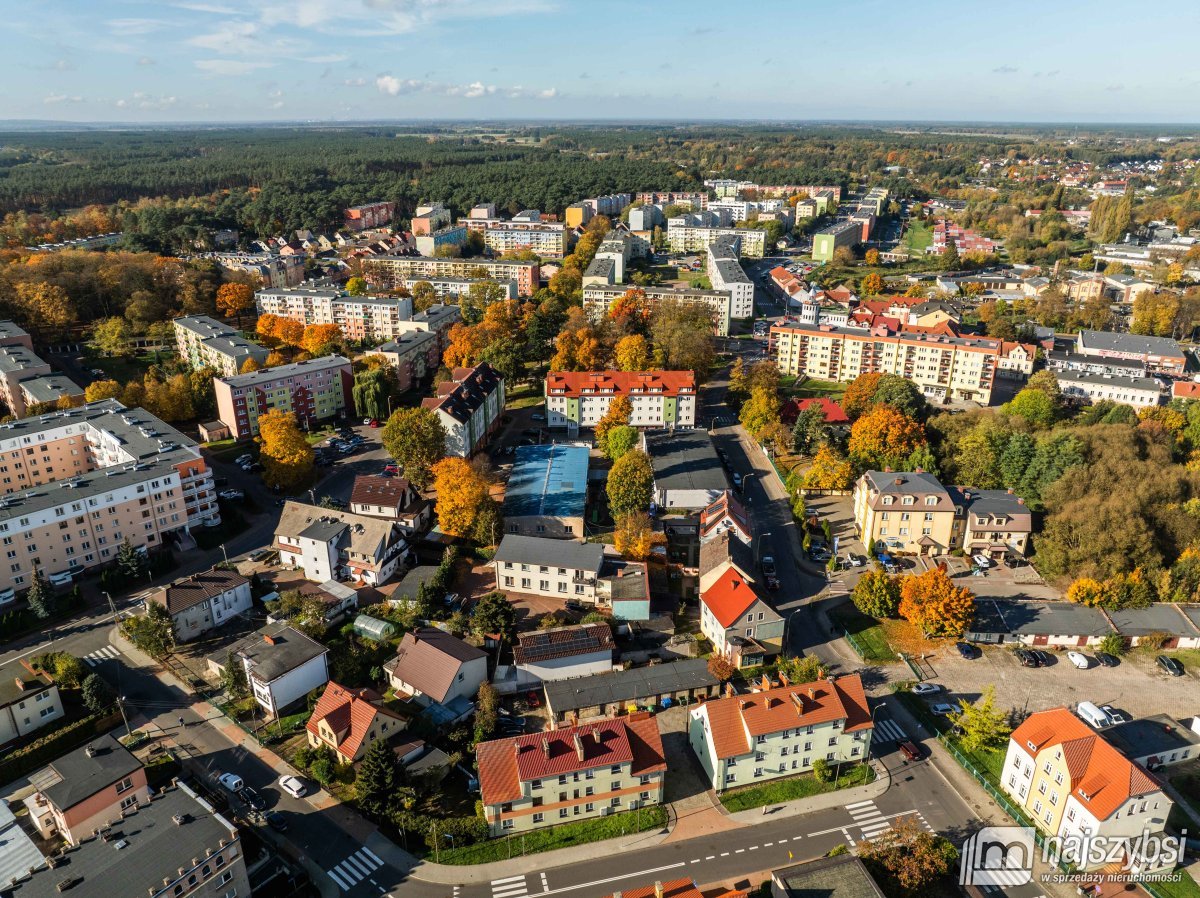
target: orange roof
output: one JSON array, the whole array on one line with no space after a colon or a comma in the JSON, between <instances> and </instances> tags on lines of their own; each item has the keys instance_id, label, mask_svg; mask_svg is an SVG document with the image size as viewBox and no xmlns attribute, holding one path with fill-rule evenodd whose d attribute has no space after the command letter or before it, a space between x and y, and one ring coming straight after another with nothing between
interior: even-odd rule
<instances>
[{"instance_id":1,"label":"orange roof","mask_svg":"<svg viewBox=\"0 0 1200 898\"><path fill-rule=\"evenodd\" d=\"M382 696L370 688L348 689L330 680L317 703L306 727L309 732L319 736L319 722L325 719L337 740L336 751L348 758L353 759L376 717L381 714L399 720L399 715L377 704L383 701Z\"/></svg>"},{"instance_id":2,"label":"orange roof","mask_svg":"<svg viewBox=\"0 0 1200 898\"><path fill-rule=\"evenodd\" d=\"M720 494L710 505L703 509L700 515L700 531L702 536L706 536L716 525L727 519L731 520L747 537L752 537L752 530L744 508L732 491L727 489Z\"/></svg>"},{"instance_id":3,"label":"orange roof","mask_svg":"<svg viewBox=\"0 0 1200 898\"><path fill-rule=\"evenodd\" d=\"M1195 398L1200 397L1200 383L1193 381L1178 381L1173 384L1172 389L1172 395L1176 398Z\"/></svg>"},{"instance_id":4,"label":"orange roof","mask_svg":"<svg viewBox=\"0 0 1200 898\"><path fill-rule=\"evenodd\" d=\"M744 755L753 749L749 739L794 728L844 719L846 733L873 727L860 677L856 673L833 680L820 680L812 683L787 685L745 695L738 695L708 701L701 707L708 716L711 735L718 759Z\"/></svg>"},{"instance_id":5,"label":"orange roof","mask_svg":"<svg viewBox=\"0 0 1200 898\"><path fill-rule=\"evenodd\" d=\"M703 898L703 894L691 879L679 879L661 883L663 898ZM620 894L624 898L658 898L655 884L636 888L623 890ZM607 897L614 898L614 894Z\"/></svg>"},{"instance_id":6,"label":"orange roof","mask_svg":"<svg viewBox=\"0 0 1200 898\"><path fill-rule=\"evenodd\" d=\"M522 796L522 782L615 764L631 763L631 774L637 775L666 770L666 761L656 720L652 717L611 719L545 732L479 743L476 747L481 796L484 803L490 805L500 804Z\"/></svg>"},{"instance_id":7,"label":"orange roof","mask_svg":"<svg viewBox=\"0 0 1200 898\"><path fill-rule=\"evenodd\" d=\"M751 585L736 568L730 567L701 595L701 602L706 605L724 629L729 629L759 598Z\"/></svg>"},{"instance_id":8,"label":"orange roof","mask_svg":"<svg viewBox=\"0 0 1200 898\"><path fill-rule=\"evenodd\" d=\"M696 389L695 374L691 371L660 371L628 372L606 370L589 372L552 372L547 376L546 389L558 395L582 395L585 391L590 394L599 392L617 395L641 395L645 394L670 395L685 391L694 393Z\"/></svg>"},{"instance_id":9,"label":"orange roof","mask_svg":"<svg viewBox=\"0 0 1200 898\"><path fill-rule=\"evenodd\" d=\"M1071 794L1099 820L1106 820L1129 799L1163 790L1161 784L1140 766L1129 760L1098 733L1064 707L1033 713L1009 737L1017 747L1031 758L1036 758L1040 752L1057 746L1061 749L1070 777Z\"/></svg>"}]
</instances>

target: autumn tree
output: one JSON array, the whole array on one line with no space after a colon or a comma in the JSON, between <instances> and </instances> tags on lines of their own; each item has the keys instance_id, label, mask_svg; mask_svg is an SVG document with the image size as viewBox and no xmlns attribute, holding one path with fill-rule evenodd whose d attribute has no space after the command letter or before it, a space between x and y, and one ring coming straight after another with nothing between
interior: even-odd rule
<instances>
[{"instance_id":1,"label":"autumn tree","mask_svg":"<svg viewBox=\"0 0 1200 898\"><path fill-rule=\"evenodd\" d=\"M883 292L883 281L881 276L877 273L871 273L862 278L860 285L860 292L865 296L876 296Z\"/></svg>"},{"instance_id":2,"label":"autumn tree","mask_svg":"<svg viewBox=\"0 0 1200 898\"><path fill-rule=\"evenodd\" d=\"M756 440L761 440L770 425L779 422L780 402L777 391L772 387L757 385L751 388L750 396L739 411L739 421L748 433Z\"/></svg>"},{"instance_id":3,"label":"autumn tree","mask_svg":"<svg viewBox=\"0 0 1200 898\"><path fill-rule=\"evenodd\" d=\"M651 339L655 349L655 361L658 366L671 370L692 370L699 382L704 379L715 355L712 339L715 327L712 312L706 306L669 299L657 303L651 318Z\"/></svg>"},{"instance_id":4,"label":"autumn tree","mask_svg":"<svg viewBox=\"0 0 1200 898\"><path fill-rule=\"evenodd\" d=\"M960 710L950 715L950 722L961 730L959 742L967 751L972 752L997 748L1006 741L1011 728L1007 724L1007 713L995 707L995 686L988 685L976 702L972 703L959 699Z\"/></svg>"},{"instance_id":5,"label":"autumn tree","mask_svg":"<svg viewBox=\"0 0 1200 898\"><path fill-rule=\"evenodd\" d=\"M610 431L617 427L630 425L632 413L632 403L628 396L620 395L613 398L604 415L596 424L594 430L595 441L600 450L608 456L607 438Z\"/></svg>"},{"instance_id":6,"label":"autumn tree","mask_svg":"<svg viewBox=\"0 0 1200 898\"><path fill-rule=\"evenodd\" d=\"M614 355L615 363L618 370L626 372L640 372L649 369L651 364L650 351L650 346L646 338L639 334L631 334L620 339L615 346Z\"/></svg>"},{"instance_id":7,"label":"autumn tree","mask_svg":"<svg viewBox=\"0 0 1200 898\"><path fill-rule=\"evenodd\" d=\"M106 355L111 356L123 357L131 354L134 335L134 330L125 317L111 317L103 319L95 324L92 329L90 342L92 346Z\"/></svg>"},{"instance_id":8,"label":"autumn tree","mask_svg":"<svg viewBox=\"0 0 1200 898\"><path fill-rule=\"evenodd\" d=\"M881 470L885 468L903 469L908 458L917 448L926 445L924 429L914 420L886 405L877 405L856 421L852 427L848 447L850 458L861 469Z\"/></svg>"},{"instance_id":9,"label":"autumn tree","mask_svg":"<svg viewBox=\"0 0 1200 898\"><path fill-rule=\"evenodd\" d=\"M803 476L802 483L804 488L827 490L846 490L851 487L853 480L853 469L851 463L839 455L830 445L826 444L819 448L810 467Z\"/></svg>"},{"instance_id":10,"label":"autumn tree","mask_svg":"<svg viewBox=\"0 0 1200 898\"><path fill-rule=\"evenodd\" d=\"M24 326L31 328L35 327L44 332L57 335L63 332L76 319L75 306L62 286L41 281L24 281L17 284L12 302L13 316Z\"/></svg>"},{"instance_id":11,"label":"autumn tree","mask_svg":"<svg viewBox=\"0 0 1200 898\"><path fill-rule=\"evenodd\" d=\"M402 468L406 477L419 489L424 489L429 483L433 465L445 456L447 433L436 411L423 407L397 409L391 416L381 431L381 442L389 454Z\"/></svg>"},{"instance_id":12,"label":"autumn tree","mask_svg":"<svg viewBox=\"0 0 1200 898\"><path fill-rule=\"evenodd\" d=\"M290 318L282 317L277 320L274 335L281 345L292 347L300 347L303 341L305 326L300 322Z\"/></svg>"},{"instance_id":13,"label":"autumn tree","mask_svg":"<svg viewBox=\"0 0 1200 898\"><path fill-rule=\"evenodd\" d=\"M1035 427L1048 427L1054 422L1056 414L1053 401L1044 391L1028 388L1023 389L1009 402L1002 406L1002 412L1022 418Z\"/></svg>"},{"instance_id":14,"label":"autumn tree","mask_svg":"<svg viewBox=\"0 0 1200 898\"><path fill-rule=\"evenodd\" d=\"M123 386L115 380L108 379L95 381L86 387L84 393L85 400L90 403L108 399L119 398L123 392Z\"/></svg>"},{"instance_id":15,"label":"autumn tree","mask_svg":"<svg viewBox=\"0 0 1200 898\"><path fill-rule=\"evenodd\" d=\"M898 579L888 574L881 569L876 568L863 574L855 586L851 596L855 607L864 614L877 618L894 618L898 614L900 602L900 587Z\"/></svg>"},{"instance_id":16,"label":"autumn tree","mask_svg":"<svg viewBox=\"0 0 1200 898\"><path fill-rule=\"evenodd\" d=\"M880 259L880 255L878 249L872 248L866 251L864 255L864 260L867 265L872 266L878 266Z\"/></svg>"},{"instance_id":17,"label":"autumn tree","mask_svg":"<svg viewBox=\"0 0 1200 898\"><path fill-rule=\"evenodd\" d=\"M473 533L477 520L490 501L490 484L484 475L463 458L448 457L442 459L432 466L433 487L437 495L436 510L441 530L451 536L468 537Z\"/></svg>"},{"instance_id":18,"label":"autumn tree","mask_svg":"<svg viewBox=\"0 0 1200 898\"><path fill-rule=\"evenodd\" d=\"M341 350L344 346L345 341L340 327L335 324L315 324L304 327L300 339L300 347L314 357L332 354Z\"/></svg>"},{"instance_id":19,"label":"autumn tree","mask_svg":"<svg viewBox=\"0 0 1200 898\"><path fill-rule=\"evenodd\" d=\"M356 276L348 279L345 286L348 293L352 296L362 296L367 294L368 290L368 285L364 278Z\"/></svg>"},{"instance_id":20,"label":"autumn tree","mask_svg":"<svg viewBox=\"0 0 1200 898\"><path fill-rule=\"evenodd\" d=\"M615 521L626 515L647 511L653 498L653 488L654 478L652 466L649 456L639 448L629 451L614 463L608 478L606 489L611 514Z\"/></svg>"},{"instance_id":21,"label":"autumn tree","mask_svg":"<svg viewBox=\"0 0 1200 898\"><path fill-rule=\"evenodd\" d=\"M435 289L431 283L422 279L412 284L411 289L413 304L413 308L415 312L424 312L439 301Z\"/></svg>"},{"instance_id":22,"label":"autumn tree","mask_svg":"<svg viewBox=\"0 0 1200 898\"><path fill-rule=\"evenodd\" d=\"M667 538L661 533L655 531L652 520L646 512L636 512L623 515L616 522L614 545L620 554L633 560L644 561L650 557L654 548L665 544Z\"/></svg>"},{"instance_id":23,"label":"autumn tree","mask_svg":"<svg viewBox=\"0 0 1200 898\"><path fill-rule=\"evenodd\" d=\"M728 682L736 673L736 669L730 660L724 654L714 654L709 659L707 663L708 672L720 683Z\"/></svg>"},{"instance_id":24,"label":"autumn tree","mask_svg":"<svg viewBox=\"0 0 1200 898\"><path fill-rule=\"evenodd\" d=\"M876 372L866 372L859 375L847 386L840 403L847 416L853 421L866 412L872 402L875 391L883 374Z\"/></svg>"},{"instance_id":25,"label":"autumn tree","mask_svg":"<svg viewBox=\"0 0 1200 898\"><path fill-rule=\"evenodd\" d=\"M260 459L264 469L263 480L267 485L288 491L304 486L311 481L314 469L314 456L312 448L297 425L294 416L281 410L274 409L258 418L259 436L261 444Z\"/></svg>"},{"instance_id":26,"label":"autumn tree","mask_svg":"<svg viewBox=\"0 0 1200 898\"><path fill-rule=\"evenodd\" d=\"M243 361L239 368L239 374L245 374L252 373L261 369L265 366L252 356L247 356Z\"/></svg>"},{"instance_id":27,"label":"autumn tree","mask_svg":"<svg viewBox=\"0 0 1200 898\"><path fill-rule=\"evenodd\" d=\"M611 303L607 315L622 332L633 334L644 334L652 314L652 308L644 290L637 288L631 288Z\"/></svg>"},{"instance_id":28,"label":"autumn tree","mask_svg":"<svg viewBox=\"0 0 1200 898\"><path fill-rule=\"evenodd\" d=\"M1066 594L1068 601L1091 607L1097 607L1109 604L1104 583L1089 577L1080 577L1072 582L1068 588Z\"/></svg>"},{"instance_id":29,"label":"autumn tree","mask_svg":"<svg viewBox=\"0 0 1200 898\"><path fill-rule=\"evenodd\" d=\"M274 347L280 344L276 334L279 324L283 319L279 316L268 313L259 316L256 322L255 330L260 342L269 347Z\"/></svg>"},{"instance_id":30,"label":"autumn tree","mask_svg":"<svg viewBox=\"0 0 1200 898\"><path fill-rule=\"evenodd\" d=\"M471 625L473 632L480 637L497 634L505 641L512 642L515 636L517 620L516 609L502 592L496 591L482 596L472 610Z\"/></svg>"},{"instance_id":31,"label":"autumn tree","mask_svg":"<svg viewBox=\"0 0 1200 898\"><path fill-rule=\"evenodd\" d=\"M817 655L804 655L777 660L776 668L777 672L787 677L790 683L795 684L811 683L826 678L828 670Z\"/></svg>"},{"instance_id":32,"label":"autumn tree","mask_svg":"<svg viewBox=\"0 0 1200 898\"><path fill-rule=\"evenodd\" d=\"M635 428L626 424L612 428L607 434L603 451L610 460L615 462L629 451L637 447L639 440L639 431Z\"/></svg>"},{"instance_id":33,"label":"autumn tree","mask_svg":"<svg viewBox=\"0 0 1200 898\"><path fill-rule=\"evenodd\" d=\"M917 898L934 892L935 885L949 874L958 860L958 851L948 839L922 827L914 816L896 820L890 828L874 838L861 841L857 847L859 856L877 882L888 884L887 893L895 898Z\"/></svg>"},{"instance_id":34,"label":"autumn tree","mask_svg":"<svg viewBox=\"0 0 1200 898\"><path fill-rule=\"evenodd\" d=\"M223 284L217 289L216 300L217 310L223 317L236 317L237 325L240 329L240 317L254 306L254 291L248 284L232 282Z\"/></svg>"},{"instance_id":35,"label":"autumn tree","mask_svg":"<svg viewBox=\"0 0 1200 898\"><path fill-rule=\"evenodd\" d=\"M916 626L927 636L960 636L975 618L975 597L968 589L955 585L941 567L934 567L920 574L911 574L904 577L900 586L901 598L898 610L900 616Z\"/></svg>"}]
</instances>

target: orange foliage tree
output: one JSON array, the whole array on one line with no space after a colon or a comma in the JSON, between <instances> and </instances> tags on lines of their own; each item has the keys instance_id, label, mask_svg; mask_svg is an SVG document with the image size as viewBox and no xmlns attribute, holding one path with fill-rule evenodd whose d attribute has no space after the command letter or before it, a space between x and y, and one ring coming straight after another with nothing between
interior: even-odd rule
<instances>
[{"instance_id":1,"label":"orange foliage tree","mask_svg":"<svg viewBox=\"0 0 1200 898\"><path fill-rule=\"evenodd\" d=\"M613 301L609 308L608 315L622 330L643 333L651 317L651 307L644 290L637 288L631 288L624 294Z\"/></svg>"},{"instance_id":2,"label":"orange foliage tree","mask_svg":"<svg viewBox=\"0 0 1200 898\"><path fill-rule=\"evenodd\" d=\"M918 574L905 576L901 584L901 598L898 611L901 617L920 628L928 636L960 636L975 618L975 595L964 587L956 586L940 566Z\"/></svg>"},{"instance_id":3,"label":"orange foliage tree","mask_svg":"<svg viewBox=\"0 0 1200 898\"><path fill-rule=\"evenodd\" d=\"M263 344L269 347L273 347L279 344L277 333L279 322L283 319L273 314L268 313L259 316L256 325L256 332Z\"/></svg>"},{"instance_id":4,"label":"orange foliage tree","mask_svg":"<svg viewBox=\"0 0 1200 898\"><path fill-rule=\"evenodd\" d=\"M432 466L433 487L437 495L436 511L440 528L449 535L457 537L468 537L474 532L477 521L490 502L490 488L487 479L466 460L455 457L447 457Z\"/></svg>"},{"instance_id":5,"label":"orange foliage tree","mask_svg":"<svg viewBox=\"0 0 1200 898\"><path fill-rule=\"evenodd\" d=\"M666 541L665 535L654 530L653 523L649 515L643 512L637 512L624 515L617 521L614 536L614 546L619 553L627 558L643 561L650 557L655 546L664 545Z\"/></svg>"},{"instance_id":6,"label":"orange foliage tree","mask_svg":"<svg viewBox=\"0 0 1200 898\"><path fill-rule=\"evenodd\" d=\"M877 405L857 420L852 427L848 447L851 460L862 469L903 468L915 449L926 445L926 437L922 425L889 406Z\"/></svg>"},{"instance_id":7,"label":"orange foliage tree","mask_svg":"<svg viewBox=\"0 0 1200 898\"><path fill-rule=\"evenodd\" d=\"M848 386L840 403L844 411L852 420L856 419L867 410L878 387L882 374L878 372L866 372L856 377Z\"/></svg>"},{"instance_id":8,"label":"orange foliage tree","mask_svg":"<svg viewBox=\"0 0 1200 898\"><path fill-rule=\"evenodd\" d=\"M317 324L304 327L300 342L300 347L313 356L328 354L343 342L344 338L340 327L335 324Z\"/></svg>"},{"instance_id":9,"label":"orange foliage tree","mask_svg":"<svg viewBox=\"0 0 1200 898\"><path fill-rule=\"evenodd\" d=\"M853 481L853 470L849 461L839 456L828 444L824 444L818 450L811 466L804 474L801 482L803 487L811 489L844 490L849 489Z\"/></svg>"},{"instance_id":10,"label":"orange foliage tree","mask_svg":"<svg viewBox=\"0 0 1200 898\"><path fill-rule=\"evenodd\" d=\"M253 307L254 291L249 285L242 283L227 283L220 286L216 294L216 305L219 312L226 317L236 317L239 328L241 315Z\"/></svg>"}]
</instances>

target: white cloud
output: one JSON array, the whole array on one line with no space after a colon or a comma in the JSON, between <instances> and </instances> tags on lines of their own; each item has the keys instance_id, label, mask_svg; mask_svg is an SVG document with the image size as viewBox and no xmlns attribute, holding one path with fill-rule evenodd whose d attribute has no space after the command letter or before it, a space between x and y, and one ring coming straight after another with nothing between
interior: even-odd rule
<instances>
[{"instance_id":1,"label":"white cloud","mask_svg":"<svg viewBox=\"0 0 1200 898\"><path fill-rule=\"evenodd\" d=\"M133 92L131 100L122 99L117 101L117 106L135 106L140 109L153 110L167 109L175 105L177 101L176 96L159 96L140 91Z\"/></svg>"},{"instance_id":2,"label":"white cloud","mask_svg":"<svg viewBox=\"0 0 1200 898\"><path fill-rule=\"evenodd\" d=\"M170 5L176 8L195 12L225 15L235 15L239 12L236 8L214 4L194 2L175 2Z\"/></svg>"},{"instance_id":3,"label":"white cloud","mask_svg":"<svg viewBox=\"0 0 1200 898\"><path fill-rule=\"evenodd\" d=\"M538 97L544 99L551 99L556 97L558 93L556 88L550 88L539 92Z\"/></svg>"},{"instance_id":4,"label":"white cloud","mask_svg":"<svg viewBox=\"0 0 1200 898\"><path fill-rule=\"evenodd\" d=\"M407 34L450 20L492 18L548 12L558 5L552 0L287 0L247 0L247 6L260 12L261 20L266 26L287 25L315 30L325 33L352 36L378 36L382 34Z\"/></svg>"},{"instance_id":5,"label":"white cloud","mask_svg":"<svg viewBox=\"0 0 1200 898\"><path fill-rule=\"evenodd\" d=\"M107 23L110 30L116 33L127 35L144 35L174 27L172 23L163 20L146 18L123 18L111 20Z\"/></svg>"},{"instance_id":6,"label":"white cloud","mask_svg":"<svg viewBox=\"0 0 1200 898\"><path fill-rule=\"evenodd\" d=\"M248 74L259 69L272 67L275 63L264 61L234 60L221 59L195 60L195 66L199 69L210 74L235 76Z\"/></svg>"},{"instance_id":7,"label":"white cloud","mask_svg":"<svg viewBox=\"0 0 1200 898\"><path fill-rule=\"evenodd\" d=\"M502 87L477 81L466 84L448 84L419 79L402 79L386 74L377 77L375 83L378 90L391 96L426 93L450 97L461 97L469 99L501 95L511 98L537 98L548 99L557 96L557 88L552 88L541 90L525 88L519 85L511 87ZM346 81L348 86L354 82Z\"/></svg>"},{"instance_id":8,"label":"white cloud","mask_svg":"<svg viewBox=\"0 0 1200 898\"><path fill-rule=\"evenodd\" d=\"M345 79L343 83L348 87L360 87L364 86L368 83L366 78L358 77L359 78Z\"/></svg>"},{"instance_id":9,"label":"white cloud","mask_svg":"<svg viewBox=\"0 0 1200 898\"><path fill-rule=\"evenodd\" d=\"M43 104L52 105L67 103L78 103L83 102L84 97L78 96L73 96L62 94L49 94L43 100Z\"/></svg>"},{"instance_id":10,"label":"white cloud","mask_svg":"<svg viewBox=\"0 0 1200 898\"><path fill-rule=\"evenodd\" d=\"M228 21L222 23L213 31L193 37L187 41L190 45L226 55L249 55L259 51L258 38L258 26L249 21Z\"/></svg>"},{"instance_id":11,"label":"white cloud","mask_svg":"<svg viewBox=\"0 0 1200 898\"><path fill-rule=\"evenodd\" d=\"M152 66L156 64L156 61L152 58L148 56L141 56L137 61L137 66Z\"/></svg>"}]
</instances>

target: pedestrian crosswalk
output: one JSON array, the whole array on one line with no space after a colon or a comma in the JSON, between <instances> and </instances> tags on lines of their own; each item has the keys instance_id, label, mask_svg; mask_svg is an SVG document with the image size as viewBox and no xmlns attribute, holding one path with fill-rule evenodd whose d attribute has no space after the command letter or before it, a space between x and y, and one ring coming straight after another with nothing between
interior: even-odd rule
<instances>
[{"instance_id":1,"label":"pedestrian crosswalk","mask_svg":"<svg viewBox=\"0 0 1200 898\"><path fill-rule=\"evenodd\" d=\"M120 653L111 645L107 645L86 655L81 659L89 666L93 667L97 666L100 662L107 660L116 660L121 657Z\"/></svg>"},{"instance_id":2,"label":"pedestrian crosswalk","mask_svg":"<svg viewBox=\"0 0 1200 898\"><path fill-rule=\"evenodd\" d=\"M525 875L518 875L491 881L491 885L493 898L524 898L528 893L528 886Z\"/></svg>"},{"instance_id":3,"label":"pedestrian crosswalk","mask_svg":"<svg viewBox=\"0 0 1200 898\"><path fill-rule=\"evenodd\" d=\"M335 867L325 872L343 890L348 891L372 873L375 869L383 865L383 861L367 848L363 847L345 859Z\"/></svg>"},{"instance_id":4,"label":"pedestrian crosswalk","mask_svg":"<svg viewBox=\"0 0 1200 898\"><path fill-rule=\"evenodd\" d=\"M896 722L888 719L881 719L876 721L875 728L876 738L882 738L885 740L897 742L904 741L907 737L906 733L902 730Z\"/></svg>"},{"instance_id":5,"label":"pedestrian crosswalk","mask_svg":"<svg viewBox=\"0 0 1200 898\"><path fill-rule=\"evenodd\" d=\"M892 828L895 819L904 818L915 818L920 826L930 832L934 830L918 811L911 811L898 814L886 815L878 808L873 800L846 805L846 809L853 819L853 826L861 829L863 839L873 839Z\"/></svg>"}]
</instances>

